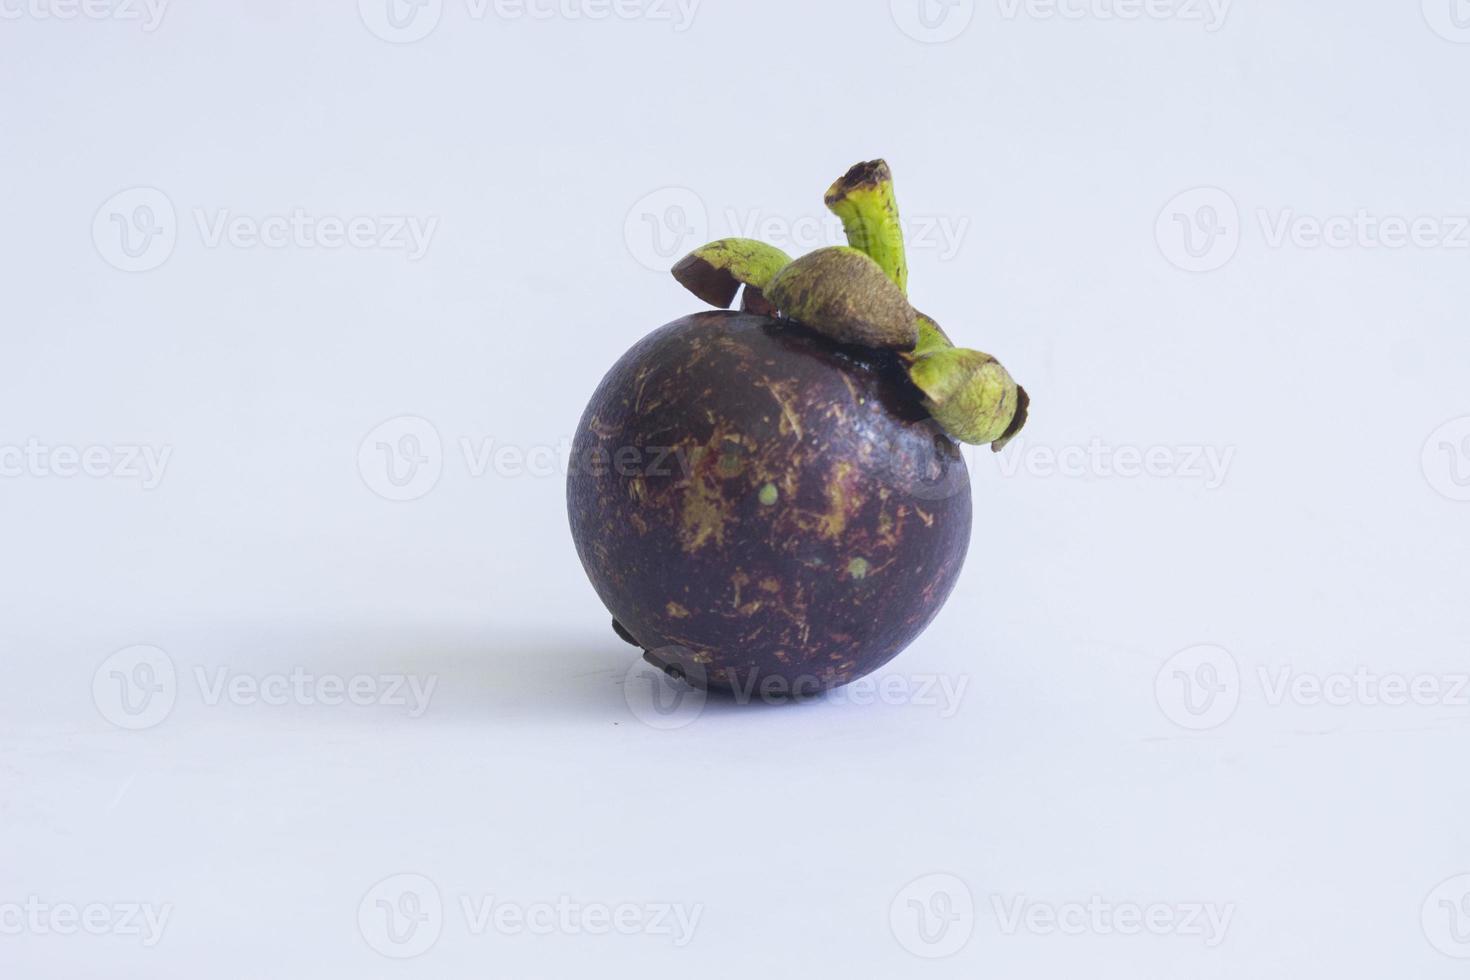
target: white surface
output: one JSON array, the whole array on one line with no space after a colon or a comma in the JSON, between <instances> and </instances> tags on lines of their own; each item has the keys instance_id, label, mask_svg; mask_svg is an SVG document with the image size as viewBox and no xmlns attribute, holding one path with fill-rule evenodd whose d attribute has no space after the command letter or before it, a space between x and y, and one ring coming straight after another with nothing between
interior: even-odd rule
<instances>
[{"instance_id":1,"label":"white surface","mask_svg":"<svg viewBox=\"0 0 1470 980\"><path fill-rule=\"evenodd\" d=\"M686 24L673 4L619 6L635 19L434 1L396 36L375 4L177 4L155 26L33 0L0 7L0 278L4 283L0 446L168 450L162 478L59 476L32 460L0 479L4 684L0 686L0 973L7 977L978 976L982 977L1461 977L1470 931L1466 792L1470 434L1465 317L1469 49L1450 2L1229 5L1151 3L1137 19L1104 19L1108 5L934 4L924 22L908 4L705 0ZM911 232L914 298L966 342L1000 355L1035 399L1024 445L971 457L982 524L961 582L938 623L884 673L898 694L777 709L710 705L673 730L643 723L632 650L613 638L565 532L562 480L476 455L509 446L544 472L606 367L647 330L699 306L656 268L701 239L748 229L799 251L825 242L821 191L851 162L882 154L893 164ZM251 227L298 209L310 220L413 217L427 251L211 240L222 213ZM434 687L425 707L331 705L289 688L281 705L215 688L221 678L266 683L297 670L335 683L394 674ZM1384 705L1350 687L1341 706L1277 690L1282 670L1316 684L1359 669L1392 683L1425 674L1429 704ZM1419 244L1394 249L1359 227L1337 248L1310 243L1311 223L1358 214L1428 219ZM1163 447L1153 475L1049 474L1044 454ZM120 713L116 682L146 656L172 682L138 717ZM537 936L470 917L489 897L525 914L561 900L551 932ZM374 447L417 433L427 469L395 489ZM1078 903L1152 907L1161 936L1066 907ZM101 935L61 935L26 904L94 911ZM131 220L146 203L163 234L128 257L112 215ZM380 905L421 895L421 931L388 936ZM125 902L169 912L157 943L118 926ZM1190 714L1178 671L1220 686ZM623 902L638 934L589 934ZM953 916L920 936L912 902ZM1229 465L1212 480L1190 460L1207 450ZM920 694L931 680L963 694L938 704ZM1182 926L1194 903L1229 920ZM659 905L699 915L687 936Z\"/></svg>"}]
</instances>

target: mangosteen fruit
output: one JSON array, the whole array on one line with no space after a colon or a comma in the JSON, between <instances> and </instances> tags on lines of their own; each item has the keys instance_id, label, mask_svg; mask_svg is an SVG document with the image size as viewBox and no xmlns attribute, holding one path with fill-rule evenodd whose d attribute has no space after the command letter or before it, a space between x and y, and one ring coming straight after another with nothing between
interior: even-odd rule
<instances>
[{"instance_id":1,"label":"mangosteen fruit","mask_svg":"<svg viewBox=\"0 0 1470 980\"><path fill-rule=\"evenodd\" d=\"M969 476L956 440L1000 449L1025 423L1028 398L993 356L955 347L935 321L913 309L907 297L908 273L890 169L882 160L856 165L827 191L826 204L841 219L848 243L793 259L772 246L746 239L726 239L701 247L675 265L673 276L702 300L720 309L685 316L646 335L613 366L591 397L573 441L567 493L571 530L579 557L619 636L644 650L644 659L700 688L799 698L841 685L879 668L910 644L937 614L957 581L969 544L973 516Z\"/></svg>"}]
</instances>

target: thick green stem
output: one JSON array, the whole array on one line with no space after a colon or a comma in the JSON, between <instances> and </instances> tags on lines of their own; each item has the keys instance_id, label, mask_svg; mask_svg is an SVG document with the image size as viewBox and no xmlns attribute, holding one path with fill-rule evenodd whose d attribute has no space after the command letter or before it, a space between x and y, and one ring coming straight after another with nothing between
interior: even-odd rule
<instances>
[{"instance_id":1,"label":"thick green stem","mask_svg":"<svg viewBox=\"0 0 1470 980\"><path fill-rule=\"evenodd\" d=\"M891 171L886 162L880 159L855 165L826 192L825 203L841 220L849 245L865 253L878 262L890 279L906 294L908 273L904 242Z\"/></svg>"}]
</instances>

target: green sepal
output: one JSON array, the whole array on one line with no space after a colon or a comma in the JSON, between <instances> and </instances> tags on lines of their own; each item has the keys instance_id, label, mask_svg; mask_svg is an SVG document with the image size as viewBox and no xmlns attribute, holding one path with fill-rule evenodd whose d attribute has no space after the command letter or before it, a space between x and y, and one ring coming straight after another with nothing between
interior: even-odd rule
<instances>
[{"instance_id":1,"label":"green sepal","mask_svg":"<svg viewBox=\"0 0 1470 980\"><path fill-rule=\"evenodd\" d=\"M778 248L756 240L740 238L725 238L699 247L675 264L671 271L676 280L702 300L716 307L729 309L742 284L762 291L775 273L791 262L791 257Z\"/></svg>"}]
</instances>

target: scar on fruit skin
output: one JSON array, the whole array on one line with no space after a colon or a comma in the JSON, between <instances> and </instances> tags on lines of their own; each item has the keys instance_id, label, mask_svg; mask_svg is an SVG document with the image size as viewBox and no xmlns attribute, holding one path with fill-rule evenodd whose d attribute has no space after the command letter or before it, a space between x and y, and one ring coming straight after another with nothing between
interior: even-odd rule
<instances>
[{"instance_id":1,"label":"scar on fruit skin","mask_svg":"<svg viewBox=\"0 0 1470 980\"><path fill-rule=\"evenodd\" d=\"M756 386L765 388L780 407L783 416L777 430L783 435L794 434L798 442L804 437L798 413L793 406L794 396L792 391L793 383L789 381L773 381L768 378Z\"/></svg>"},{"instance_id":2,"label":"scar on fruit skin","mask_svg":"<svg viewBox=\"0 0 1470 980\"><path fill-rule=\"evenodd\" d=\"M685 553L694 554L712 538L718 546L723 546L727 518L726 508L727 502L720 486L717 474L710 474L701 462L710 456L709 452L729 439L738 443L738 437L728 437L717 428L706 445L691 447L692 469L684 495L681 517L681 540Z\"/></svg>"},{"instance_id":3,"label":"scar on fruit skin","mask_svg":"<svg viewBox=\"0 0 1470 980\"><path fill-rule=\"evenodd\" d=\"M834 463L826 489L829 507L826 513L819 516L819 532L823 537L835 539L840 536L845 528L850 511L855 512L861 501L848 485L853 466L844 460Z\"/></svg>"}]
</instances>

